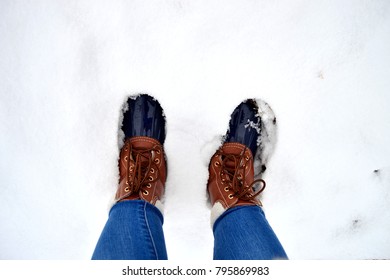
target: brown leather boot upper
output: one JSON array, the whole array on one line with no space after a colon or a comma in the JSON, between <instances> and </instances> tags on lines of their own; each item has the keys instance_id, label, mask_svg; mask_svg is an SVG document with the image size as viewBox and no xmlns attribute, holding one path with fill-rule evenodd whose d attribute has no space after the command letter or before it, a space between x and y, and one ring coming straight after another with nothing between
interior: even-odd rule
<instances>
[{"instance_id":1,"label":"brown leather boot upper","mask_svg":"<svg viewBox=\"0 0 390 280\"><path fill-rule=\"evenodd\" d=\"M208 191L210 196L211 204L214 205L217 201L226 209L236 206L245 205L262 205L260 201L255 198L265 187L265 183L262 179L254 180L254 169L252 151L244 145L239 143L229 143L224 144L220 149L218 149L211 159L209 167L209 172ZM258 182L262 184L259 191L255 193L253 189L253 185Z\"/></svg>"},{"instance_id":2,"label":"brown leather boot upper","mask_svg":"<svg viewBox=\"0 0 390 280\"><path fill-rule=\"evenodd\" d=\"M125 142L120 153L119 165L120 177L118 189L115 198L116 201L131 200L135 200L142 199L154 205L156 204L156 201L160 200L164 192L164 188L167 174L165 158L163 147L158 140L148 137L139 136L128 138Z\"/></svg>"}]
</instances>

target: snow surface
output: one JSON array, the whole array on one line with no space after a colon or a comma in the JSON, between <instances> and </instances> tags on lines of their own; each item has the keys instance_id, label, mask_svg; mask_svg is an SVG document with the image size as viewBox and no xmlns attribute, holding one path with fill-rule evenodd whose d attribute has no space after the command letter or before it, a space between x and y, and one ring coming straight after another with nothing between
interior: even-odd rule
<instances>
[{"instance_id":1,"label":"snow surface","mask_svg":"<svg viewBox=\"0 0 390 280\"><path fill-rule=\"evenodd\" d=\"M261 98L269 103L276 114L278 125L278 141L263 178L268 182L262 197L265 213L291 259L390 259L390 110L390 2L386 0L274 1L259 0L225 1L140 1L1 1L0 7L0 259L89 259L107 217L109 204L117 189L118 125L121 106L128 95L143 92L154 95L164 108L167 119L166 149L169 167L165 205L165 232L169 258L173 260L206 260L212 258L213 235L209 225L210 212L205 189L208 176L208 161L226 130L230 113L245 98Z\"/></svg>"}]
</instances>

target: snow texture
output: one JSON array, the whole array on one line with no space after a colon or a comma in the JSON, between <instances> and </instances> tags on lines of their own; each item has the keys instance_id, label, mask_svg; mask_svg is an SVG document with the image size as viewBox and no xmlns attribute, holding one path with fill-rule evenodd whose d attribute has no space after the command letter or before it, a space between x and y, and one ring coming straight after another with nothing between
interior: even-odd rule
<instances>
[{"instance_id":1,"label":"snow texture","mask_svg":"<svg viewBox=\"0 0 390 280\"><path fill-rule=\"evenodd\" d=\"M390 113L389 109L390 67L390 2L386 0L275 1L229 0L110 1L106 0L82 1L14 1L2 0L0 7L0 259L89 259L106 220L118 179L118 128L123 102L130 94L149 93L160 101L167 118L167 137L165 143L169 172L166 185L164 229L169 259L174 260L212 260L213 236L210 226L210 212L206 192L209 159L219 145L233 110L243 100L249 98L263 99L270 104L277 119L277 141L263 177L268 184L261 198L268 219L291 259L390 259Z\"/></svg>"}]
</instances>

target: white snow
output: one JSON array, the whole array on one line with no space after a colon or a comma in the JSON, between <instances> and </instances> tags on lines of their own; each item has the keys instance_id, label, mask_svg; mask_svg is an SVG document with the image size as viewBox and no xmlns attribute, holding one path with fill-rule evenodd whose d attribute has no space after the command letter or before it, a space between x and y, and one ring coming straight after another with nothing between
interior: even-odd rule
<instances>
[{"instance_id":1,"label":"white snow","mask_svg":"<svg viewBox=\"0 0 390 280\"><path fill-rule=\"evenodd\" d=\"M267 217L291 259L390 259L390 91L390 2L386 0L276 1L208 1L144 1L6 1L0 3L0 259L89 259L107 218L109 204L117 189L118 126L121 107L126 97L131 94L148 93L156 97L164 109L167 119L166 148L169 172L166 188L164 228L169 258L173 260L206 260L212 258L213 237L209 222L210 210L206 194L209 158L218 146L220 137L225 133L231 112L245 98L260 98L269 103L276 115L278 126L278 141L263 178L268 182L262 200Z\"/></svg>"}]
</instances>

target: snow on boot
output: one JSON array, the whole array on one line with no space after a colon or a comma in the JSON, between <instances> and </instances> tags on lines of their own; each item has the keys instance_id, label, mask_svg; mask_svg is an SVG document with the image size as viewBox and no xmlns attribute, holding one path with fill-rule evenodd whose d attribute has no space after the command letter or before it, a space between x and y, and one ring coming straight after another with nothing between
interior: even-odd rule
<instances>
[{"instance_id":1,"label":"snow on boot","mask_svg":"<svg viewBox=\"0 0 390 280\"><path fill-rule=\"evenodd\" d=\"M260 124L261 120L258 113L258 107L256 101L253 99L249 99L244 101L236 107L231 116L228 130L225 137L225 142L237 142L249 147L253 155L256 153L257 148L258 144L258 140L261 133L261 129Z\"/></svg>"}]
</instances>

